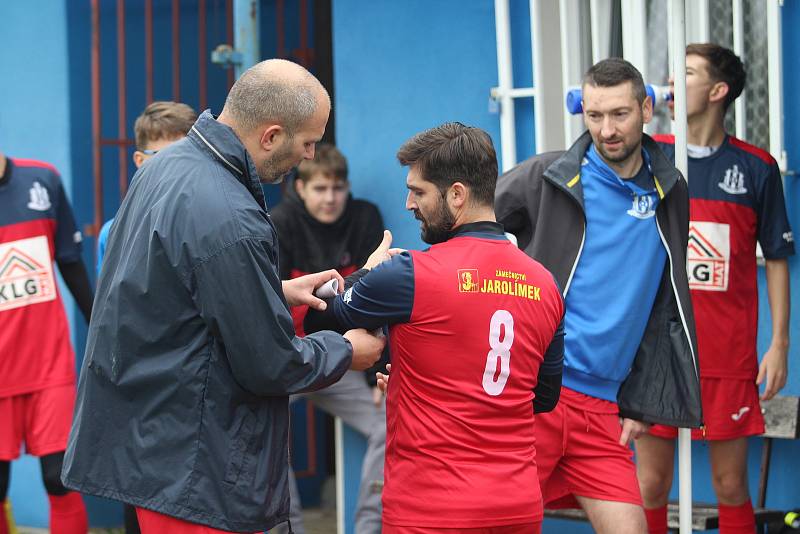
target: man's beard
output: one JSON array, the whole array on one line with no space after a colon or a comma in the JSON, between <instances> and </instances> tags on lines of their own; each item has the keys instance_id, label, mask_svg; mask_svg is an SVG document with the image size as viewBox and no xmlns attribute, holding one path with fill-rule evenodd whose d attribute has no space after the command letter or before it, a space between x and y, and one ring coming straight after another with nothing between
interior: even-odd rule
<instances>
[{"instance_id":1,"label":"man's beard","mask_svg":"<svg viewBox=\"0 0 800 534\"><path fill-rule=\"evenodd\" d=\"M298 163L291 161L292 139L288 138L284 145L273 154L269 159L264 161L257 169L258 175L262 184L279 184L292 170Z\"/></svg>"},{"instance_id":2,"label":"man's beard","mask_svg":"<svg viewBox=\"0 0 800 534\"><path fill-rule=\"evenodd\" d=\"M438 204L437 208L428 219L424 218L419 210L414 211L415 219L422 221L421 230L421 237L424 242L432 245L446 241L449 237L456 219L448 209L443 197Z\"/></svg>"},{"instance_id":3,"label":"man's beard","mask_svg":"<svg viewBox=\"0 0 800 534\"><path fill-rule=\"evenodd\" d=\"M623 163L626 161L639 150L640 143L636 143L632 146L625 145L625 138L621 139L623 145L622 150L615 155L610 154L605 149L601 138L599 143L596 143L596 148L603 158L608 162L619 164ZM643 121L638 128L641 133L644 124Z\"/></svg>"},{"instance_id":4,"label":"man's beard","mask_svg":"<svg viewBox=\"0 0 800 534\"><path fill-rule=\"evenodd\" d=\"M623 151L615 155L609 154L604 148L602 142L596 147L597 149L606 161L618 164L627 161L636 151L638 147L634 146L629 146L625 145L623 139Z\"/></svg>"}]
</instances>

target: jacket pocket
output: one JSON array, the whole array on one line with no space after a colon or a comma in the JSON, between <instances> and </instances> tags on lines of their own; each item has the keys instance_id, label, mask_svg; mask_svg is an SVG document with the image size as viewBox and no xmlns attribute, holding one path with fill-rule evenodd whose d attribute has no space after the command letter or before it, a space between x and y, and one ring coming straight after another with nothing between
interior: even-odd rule
<instances>
[{"instance_id":1,"label":"jacket pocket","mask_svg":"<svg viewBox=\"0 0 800 534\"><path fill-rule=\"evenodd\" d=\"M245 462L248 445L252 439L256 418L254 414L248 409L232 439L228 458L228 462L223 481L234 486L239 478Z\"/></svg>"}]
</instances>

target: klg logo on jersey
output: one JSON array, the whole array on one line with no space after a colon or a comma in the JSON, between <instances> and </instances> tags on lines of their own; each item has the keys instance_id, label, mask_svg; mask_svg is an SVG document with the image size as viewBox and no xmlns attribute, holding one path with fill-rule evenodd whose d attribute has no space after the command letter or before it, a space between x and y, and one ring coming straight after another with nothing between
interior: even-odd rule
<instances>
[{"instance_id":1,"label":"klg logo on jersey","mask_svg":"<svg viewBox=\"0 0 800 534\"><path fill-rule=\"evenodd\" d=\"M31 238L0 244L0 312L36 303L54 300L56 296L56 287L53 275L48 241L45 235Z\"/></svg>"},{"instance_id":2,"label":"klg logo on jersey","mask_svg":"<svg viewBox=\"0 0 800 534\"><path fill-rule=\"evenodd\" d=\"M687 267L690 289L716 291L727 291L728 277L730 257L730 225L719 223L690 221L687 258Z\"/></svg>"}]
</instances>

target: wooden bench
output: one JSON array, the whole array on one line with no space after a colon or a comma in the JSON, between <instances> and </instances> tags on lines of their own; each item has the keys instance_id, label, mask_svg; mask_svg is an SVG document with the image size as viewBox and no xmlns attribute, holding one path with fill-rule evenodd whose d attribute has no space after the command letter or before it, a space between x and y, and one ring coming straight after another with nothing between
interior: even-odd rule
<instances>
[{"instance_id":1,"label":"wooden bench","mask_svg":"<svg viewBox=\"0 0 800 534\"><path fill-rule=\"evenodd\" d=\"M797 439L800 435L798 431L798 422L800 418L800 398L796 396L777 396L769 401L763 401L761 405L765 420L765 432L762 436L763 440L758 494L754 508L758 532L765 534L779 531L783 523L784 511L772 510L765 507L773 439ZM715 504L693 503L692 512L692 530L699 531L718 529L719 523L719 515ZM583 509L560 509L558 510L545 510L544 517L581 521L589 521ZM679 508L677 503L671 502L668 506L668 525L671 530L677 530L679 526Z\"/></svg>"}]
</instances>

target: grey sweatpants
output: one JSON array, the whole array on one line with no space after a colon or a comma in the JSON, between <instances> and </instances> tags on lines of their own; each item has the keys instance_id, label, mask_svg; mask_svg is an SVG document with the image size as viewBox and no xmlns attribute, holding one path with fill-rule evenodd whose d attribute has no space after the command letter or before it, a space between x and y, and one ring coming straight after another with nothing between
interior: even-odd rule
<instances>
[{"instance_id":1,"label":"grey sweatpants","mask_svg":"<svg viewBox=\"0 0 800 534\"><path fill-rule=\"evenodd\" d=\"M302 398L310 400L315 406L332 415L337 416L367 439L367 450L363 461L355 519L355 534L381 534L381 493L375 490L375 481L382 483L386 433L385 402L378 406L374 404L371 389L365 380L363 371L347 371L340 381L326 388L312 393L292 396L290 402ZM290 517L293 531L297 534L305 534L301 513L300 499L293 471L289 471L289 484L291 499ZM271 529L270 534L284 534L288 532L287 524L283 524Z\"/></svg>"}]
</instances>

